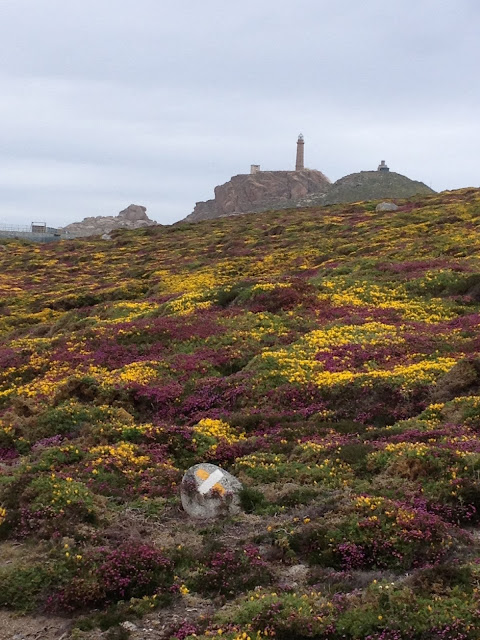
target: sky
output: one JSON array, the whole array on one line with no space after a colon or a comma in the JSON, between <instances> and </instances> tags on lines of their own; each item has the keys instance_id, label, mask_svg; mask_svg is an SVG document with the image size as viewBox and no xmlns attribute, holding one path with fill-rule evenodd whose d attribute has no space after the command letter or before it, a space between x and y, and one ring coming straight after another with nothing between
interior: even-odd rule
<instances>
[{"instance_id":1,"label":"sky","mask_svg":"<svg viewBox=\"0 0 480 640\"><path fill-rule=\"evenodd\" d=\"M115 215L131 203L147 206L147 214L159 223L170 224L190 214L196 202L213 198L213 188L259 163L264 170L294 169L297 135L302 132L305 138L305 166L325 173L333 181L356 171L375 169L383 158L391 169L440 190L480 185L480 84L478 80L480 57L480 2L473 0L233 0L0 0L0 224L27 224L38 220L58 228L88 216Z\"/></svg>"}]
</instances>

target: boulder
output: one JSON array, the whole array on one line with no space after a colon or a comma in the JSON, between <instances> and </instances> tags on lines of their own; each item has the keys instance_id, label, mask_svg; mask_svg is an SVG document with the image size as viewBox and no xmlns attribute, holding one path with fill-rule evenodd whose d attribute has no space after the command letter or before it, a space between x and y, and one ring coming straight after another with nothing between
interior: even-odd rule
<instances>
[{"instance_id":1,"label":"boulder","mask_svg":"<svg viewBox=\"0 0 480 640\"><path fill-rule=\"evenodd\" d=\"M182 506L190 517L200 520L213 520L230 515L238 514L241 510L239 493L243 485L231 474L217 466L209 463L201 463L189 468L182 479L180 490Z\"/></svg>"},{"instance_id":2,"label":"boulder","mask_svg":"<svg viewBox=\"0 0 480 640\"><path fill-rule=\"evenodd\" d=\"M383 203L379 203L376 207L376 212L392 211L396 211L399 207L395 204L391 202L381 202Z\"/></svg>"},{"instance_id":3,"label":"boulder","mask_svg":"<svg viewBox=\"0 0 480 640\"><path fill-rule=\"evenodd\" d=\"M151 222L146 213L146 207L139 205L130 204L127 208L118 213L118 218L121 219L127 220L132 222L141 221Z\"/></svg>"}]
</instances>

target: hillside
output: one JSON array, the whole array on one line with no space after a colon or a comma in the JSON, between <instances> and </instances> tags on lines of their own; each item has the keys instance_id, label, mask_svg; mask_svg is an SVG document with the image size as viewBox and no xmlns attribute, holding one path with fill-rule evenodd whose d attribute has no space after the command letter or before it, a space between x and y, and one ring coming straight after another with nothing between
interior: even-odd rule
<instances>
[{"instance_id":1,"label":"hillside","mask_svg":"<svg viewBox=\"0 0 480 640\"><path fill-rule=\"evenodd\" d=\"M276 211L131 231L113 231L110 243L94 238L37 246L13 241L0 245L0 626L24 637L58 638L63 620L62 640L201 638L305 640L313 637L327 640L480 639L479 546L480 506L480 189L467 189L400 200L397 212L375 212L376 202ZM214 462L243 482L242 514L219 521L193 522L181 508L177 488L187 467L202 461Z\"/></svg>"},{"instance_id":2,"label":"hillside","mask_svg":"<svg viewBox=\"0 0 480 640\"><path fill-rule=\"evenodd\" d=\"M418 181L412 180L407 177L392 171L363 171L345 176L334 183L322 200L322 204L345 203L388 198L406 198L418 195L425 195L435 193L432 189L423 183Z\"/></svg>"}]
</instances>

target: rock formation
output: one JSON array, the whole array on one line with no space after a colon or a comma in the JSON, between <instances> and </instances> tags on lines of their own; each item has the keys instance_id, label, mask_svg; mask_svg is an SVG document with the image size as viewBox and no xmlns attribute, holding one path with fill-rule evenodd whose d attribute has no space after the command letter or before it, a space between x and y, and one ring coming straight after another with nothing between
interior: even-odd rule
<instances>
[{"instance_id":1,"label":"rock formation","mask_svg":"<svg viewBox=\"0 0 480 640\"><path fill-rule=\"evenodd\" d=\"M158 224L149 218L146 213L146 207L133 204L120 212L117 216L100 216L84 218L81 222L72 223L61 230L63 234L72 237L84 237L94 235L104 235L116 229L138 229Z\"/></svg>"},{"instance_id":2,"label":"rock formation","mask_svg":"<svg viewBox=\"0 0 480 640\"><path fill-rule=\"evenodd\" d=\"M186 217L185 221L196 222L204 219L213 218L245 213L264 211L269 209L295 207L298 199L313 194L319 195L327 193L331 185L330 180L320 171L304 169L296 171L263 171L251 174L243 174L232 177L230 181L215 188L215 199L196 203L193 213Z\"/></svg>"},{"instance_id":3,"label":"rock formation","mask_svg":"<svg viewBox=\"0 0 480 640\"><path fill-rule=\"evenodd\" d=\"M275 209L293 208L396 198L407 198L418 194L422 195L435 193L432 189L423 183L391 171L384 164L376 171L363 171L345 176L332 184L323 173L313 170L285 171L260 171L250 174L243 174L232 177L230 181L215 188L215 199L197 203L193 212L183 220L196 223L201 220L245 213L252 213Z\"/></svg>"}]
</instances>

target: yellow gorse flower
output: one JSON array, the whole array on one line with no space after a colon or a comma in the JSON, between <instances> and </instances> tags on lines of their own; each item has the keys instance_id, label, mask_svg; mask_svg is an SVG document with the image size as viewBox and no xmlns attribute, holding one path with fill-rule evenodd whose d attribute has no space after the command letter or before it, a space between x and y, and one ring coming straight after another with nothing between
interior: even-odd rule
<instances>
[{"instance_id":1,"label":"yellow gorse flower","mask_svg":"<svg viewBox=\"0 0 480 640\"><path fill-rule=\"evenodd\" d=\"M243 432L237 434L228 423L217 419L204 418L192 428L195 435L209 438L213 438L218 441L222 441L228 444L234 444L240 441L245 440L246 436ZM218 442L210 446L210 451L214 452L218 446ZM198 441L194 436L193 441L194 442Z\"/></svg>"},{"instance_id":2,"label":"yellow gorse flower","mask_svg":"<svg viewBox=\"0 0 480 640\"><path fill-rule=\"evenodd\" d=\"M138 447L131 443L125 442L121 442L114 445L102 445L91 448L89 452L93 458L91 463L95 468L108 462L114 463L115 467L127 474L130 474L134 472L132 468L144 468L151 462L148 456L137 454Z\"/></svg>"}]
</instances>

